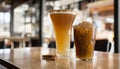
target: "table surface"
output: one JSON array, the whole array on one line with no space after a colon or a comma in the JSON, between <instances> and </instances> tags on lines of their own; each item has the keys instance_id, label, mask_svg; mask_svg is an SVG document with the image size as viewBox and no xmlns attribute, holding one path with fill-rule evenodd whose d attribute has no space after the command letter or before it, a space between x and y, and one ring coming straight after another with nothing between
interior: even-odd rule
<instances>
[{"instance_id":1,"label":"table surface","mask_svg":"<svg viewBox=\"0 0 120 69\"><path fill-rule=\"evenodd\" d=\"M94 51L94 56L92 62L78 61L75 59L75 53L74 49L71 49L71 53L70 56L72 57L68 58L61 58L54 60L46 60L42 59L42 55L50 54L55 55L55 49L50 48L34 47L35 48L30 47L29 48L25 48L13 49L1 49L0 52L0 58L5 60L6 61L10 62L14 64L22 69L120 69L120 54L116 53L112 53L104 52Z\"/></svg>"}]
</instances>

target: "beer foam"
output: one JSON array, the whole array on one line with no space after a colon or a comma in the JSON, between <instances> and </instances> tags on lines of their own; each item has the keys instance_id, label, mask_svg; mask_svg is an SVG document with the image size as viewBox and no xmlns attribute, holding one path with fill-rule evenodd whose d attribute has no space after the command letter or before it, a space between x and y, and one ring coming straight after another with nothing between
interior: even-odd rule
<instances>
[{"instance_id":1,"label":"beer foam","mask_svg":"<svg viewBox=\"0 0 120 69\"><path fill-rule=\"evenodd\" d=\"M80 24L73 26L76 28L87 28L85 29L89 28L92 28L93 26L90 22L84 21L82 23L78 23Z\"/></svg>"}]
</instances>

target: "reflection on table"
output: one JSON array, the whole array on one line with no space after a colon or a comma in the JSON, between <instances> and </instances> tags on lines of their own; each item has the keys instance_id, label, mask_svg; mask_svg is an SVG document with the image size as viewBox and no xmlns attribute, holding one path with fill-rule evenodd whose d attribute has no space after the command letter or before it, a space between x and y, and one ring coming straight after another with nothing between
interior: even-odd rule
<instances>
[{"instance_id":1,"label":"reflection on table","mask_svg":"<svg viewBox=\"0 0 120 69\"><path fill-rule=\"evenodd\" d=\"M93 60L92 62L76 61L75 53L74 49L69 50L71 51L70 58L57 58L54 60L46 60L42 59L42 55L49 54L55 55L55 49L51 48L43 48L39 47L35 47L33 48L22 48L11 50L13 49L1 49L0 52L0 58L5 60L11 62L22 69L119 69L120 61L120 54L115 53L103 52L95 51L94 54Z\"/></svg>"}]
</instances>

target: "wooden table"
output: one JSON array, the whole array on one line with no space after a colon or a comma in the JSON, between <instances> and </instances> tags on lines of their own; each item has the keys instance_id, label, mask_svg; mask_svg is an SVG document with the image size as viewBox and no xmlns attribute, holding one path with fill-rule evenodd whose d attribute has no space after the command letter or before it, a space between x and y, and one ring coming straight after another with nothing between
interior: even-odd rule
<instances>
[{"instance_id":1,"label":"wooden table","mask_svg":"<svg viewBox=\"0 0 120 69\"><path fill-rule=\"evenodd\" d=\"M54 56L55 52L55 49L42 48L38 47L33 47L35 48L27 48L13 49L15 50L9 49L1 49L0 52L0 58L5 60L11 62L22 69L120 69L120 54L111 53L105 52L101 52L95 51L94 54L93 61L91 62L76 61L75 58L75 53L74 49L71 49L71 54L70 56L72 57L68 58L62 58L54 60L44 60L42 59L42 55L49 54L53 54Z\"/></svg>"}]
</instances>

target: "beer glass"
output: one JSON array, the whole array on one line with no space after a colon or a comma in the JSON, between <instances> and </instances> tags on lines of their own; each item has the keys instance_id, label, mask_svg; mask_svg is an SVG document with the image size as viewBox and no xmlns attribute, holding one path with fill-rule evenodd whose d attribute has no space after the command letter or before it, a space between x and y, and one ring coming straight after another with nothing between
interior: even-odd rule
<instances>
[{"instance_id":1,"label":"beer glass","mask_svg":"<svg viewBox=\"0 0 120 69\"><path fill-rule=\"evenodd\" d=\"M59 57L68 57L70 52L70 43L71 35L72 25L75 18L76 14L70 10L54 10L50 11L50 18L53 24L55 34L56 44L56 55Z\"/></svg>"}]
</instances>

